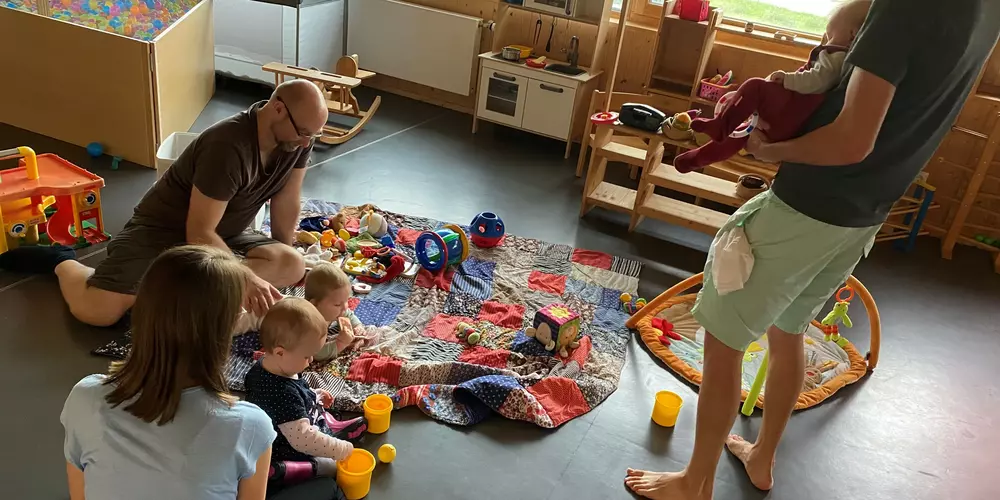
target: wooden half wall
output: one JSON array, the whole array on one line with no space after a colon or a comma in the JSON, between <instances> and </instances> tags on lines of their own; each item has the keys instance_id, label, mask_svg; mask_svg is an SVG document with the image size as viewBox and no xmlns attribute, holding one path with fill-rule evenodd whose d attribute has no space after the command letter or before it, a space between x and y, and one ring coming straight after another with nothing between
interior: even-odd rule
<instances>
[{"instance_id":1,"label":"wooden half wall","mask_svg":"<svg viewBox=\"0 0 1000 500\"><path fill-rule=\"evenodd\" d=\"M155 133L149 49L146 42L8 8L0 8L0 65L5 70L0 82L0 95L5 96L0 106L0 121L44 135L82 146L95 141L102 143L107 153L146 165L151 163L155 154L153 142L149 140Z\"/></svg>"},{"instance_id":2,"label":"wooden half wall","mask_svg":"<svg viewBox=\"0 0 1000 500\"><path fill-rule=\"evenodd\" d=\"M152 43L152 59L155 72L154 88L157 122L157 142L162 143L172 132L187 131L210 100L215 91L214 40L214 31L212 1L203 1L194 7L184 16L159 35Z\"/></svg>"}]
</instances>

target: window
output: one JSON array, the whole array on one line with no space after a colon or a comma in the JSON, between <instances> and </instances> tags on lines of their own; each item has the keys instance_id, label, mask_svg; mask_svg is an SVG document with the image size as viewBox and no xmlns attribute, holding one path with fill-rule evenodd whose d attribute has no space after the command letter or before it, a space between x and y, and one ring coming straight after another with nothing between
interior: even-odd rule
<instances>
[{"instance_id":1,"label":"window","mask_svg":"<svg viewBox=\"0 0 1000 500\"><path fill-rule=\"evenodd\" d=\"M743 20L806 33L823 34L825 30L828 15L837 4L837 0L711 0L711 6L722 8L726 18Z\"/></svg>"},{"instance_id":2,"label":"window","mask_svg":"<svg viewBox=\"0 0 1000 500\"><path fill-rule=\"evenodd\" d=\"M839 0L711 0L711 6L722 9L726 18L757 23L764 25L800 32L820 35L824 33L827 17ZM647 5L659 7L664 4L664 0L631 0L633 13L649 15L649 9L643 8ZM614 12L620 12L623 0L613 0L612 8Z\"/></svg>"}]
</instances>

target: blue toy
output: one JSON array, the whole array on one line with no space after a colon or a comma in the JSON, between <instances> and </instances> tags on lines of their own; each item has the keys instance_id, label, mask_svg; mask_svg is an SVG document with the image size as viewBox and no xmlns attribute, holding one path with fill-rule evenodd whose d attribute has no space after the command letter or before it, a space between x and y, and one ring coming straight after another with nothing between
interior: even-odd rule
<instances>
[{"instance_id":1,"label":"blue toy","mask_svg":"<svg viewBox=\"0 0 1000 500\"><path fill-rule=\"evenodd\" d=\"M100 157L103 153L103 147L100 143L96 142L90 142L86 147L87 152L90 156L95 158Z\"/></svg>"},{"instance_id":2,"label":"blue toy","mask_svg":"<svg viewBox=\"0 0 1000 500\"><path fill-rule=\"evenodd\" d=\"M419 264L429 271L436 272L450 265L456 265L462 262L469 256L469 241L464 231L455 224L447 224L443 228L432 231L425 231L418 236L415 243L415 254Z\"/></svg>"},{"instance_id":3,"label":"blue toy","mask_svg":"<svg viewBox=\"0 0 1000 500\"><path fill-rule=\"evenodd\" d=\"M491 248L500 244L505 234L505 227L502 220L495 214L490 212L482 212L475 217L470 224L471 241L477 246L481 248Z\"/></svg>"}]
</instances>

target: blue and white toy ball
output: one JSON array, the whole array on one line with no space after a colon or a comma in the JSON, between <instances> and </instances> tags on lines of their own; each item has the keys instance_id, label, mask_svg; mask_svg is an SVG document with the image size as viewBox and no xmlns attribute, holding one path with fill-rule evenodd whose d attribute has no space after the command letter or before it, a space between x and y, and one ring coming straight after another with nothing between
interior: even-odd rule
<instances>
[{"instance_id":1,"label":"blue and white toy ball","mask_svg":"<svg viewBox=\"0 0 1000 500\"><path fill-rule=\"evenodd\" d=\"M90 156L95 158L100 157L103 153L103 147L100 143L96 142L90 142L86 147L87 152Z\"/></svg>"}]
</instances>

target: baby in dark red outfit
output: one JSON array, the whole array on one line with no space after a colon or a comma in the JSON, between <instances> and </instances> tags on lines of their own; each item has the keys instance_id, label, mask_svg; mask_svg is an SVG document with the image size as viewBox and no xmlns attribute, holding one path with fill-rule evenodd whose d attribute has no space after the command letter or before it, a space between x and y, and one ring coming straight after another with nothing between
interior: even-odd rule
<instances>
[{"instance_id":1,"label":"baby in dark red outfit","mask_svg":"<svg viewBox=\"0 0 1000 500\"><path fill-rule=\"evenodd\" d=\"M791 139L798 133L805 122L824 100L825 94L840 82L848 48L864 21L871 3L867 0L858 0L844 3L831 14L826 30L827 44L818 46L811 53L808 62L794 74L776 70L767 79L751 78L741 85L729 105L714 119L694 119L691 129L706 134L713 140L705 145L677 156L673 165L681 172L689 172L726 159L739 152L746 144L748 137L734 138L729 135L756 111L760 120L768 125L766 133L769 141L776 142Z\"/></svg>"}]
</instances>

